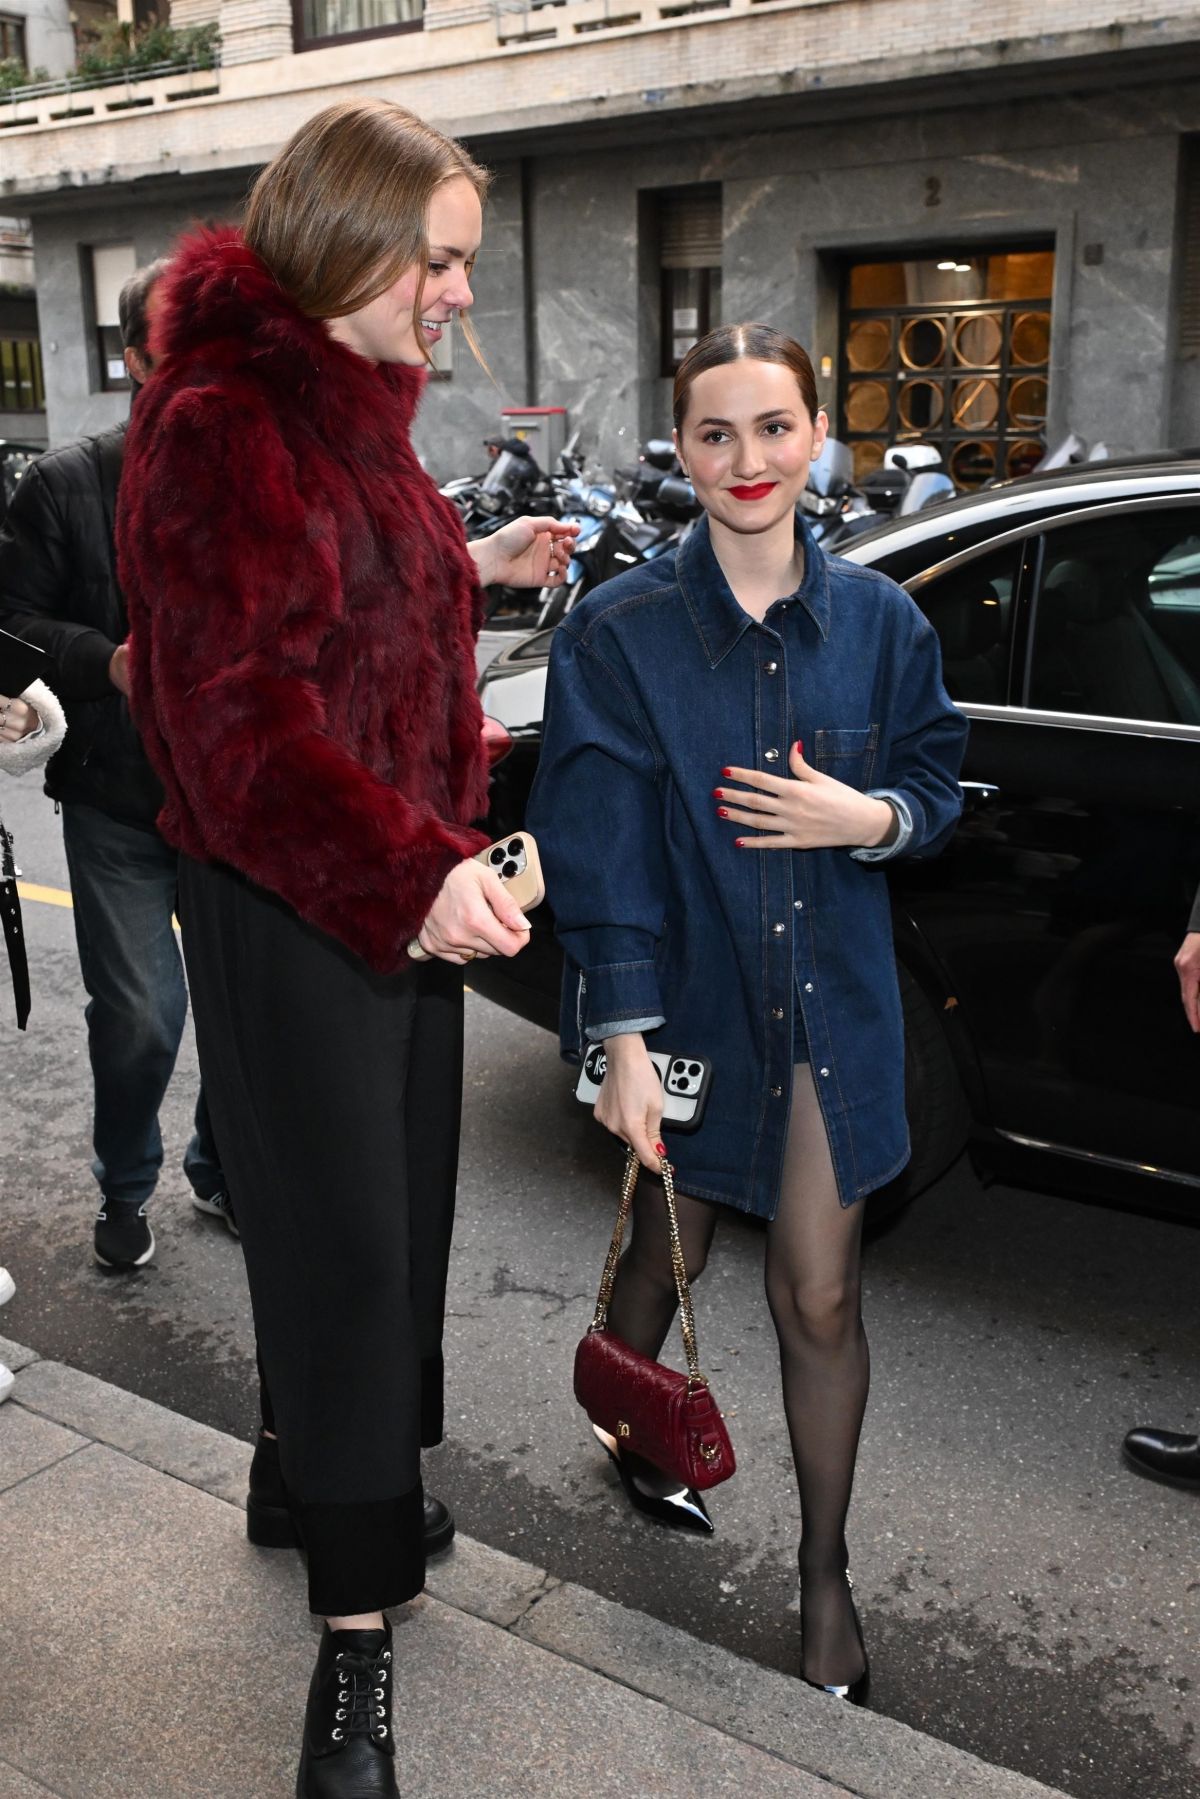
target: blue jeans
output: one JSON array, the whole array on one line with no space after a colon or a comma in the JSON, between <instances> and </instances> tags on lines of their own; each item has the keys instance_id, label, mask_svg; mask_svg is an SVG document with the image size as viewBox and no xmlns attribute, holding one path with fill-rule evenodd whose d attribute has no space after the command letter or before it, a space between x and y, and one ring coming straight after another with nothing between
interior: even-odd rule
<instances>
[{"instance_id":1,"label":"blue jeans","mask_svg":"<svg viewBox=\"0 0 1200 1799\"><path fill-rule=\"evenodd\" d=\"M189 1004L181 956L172 922L177 890L177 855L157 833L127 825L88 805L71 802L62 805L64 840L73 897L75 926L83 983L90 998L85 1011L94 1090L93 1171L106 1199L144 1203L155 1189L164 1156L158 1114L174 1068ZM193 1135L184 1156L184 1171L198 1198L210 1198L225 1187L202 1088L197 1099Z\"/></svg>"}]
</instances>

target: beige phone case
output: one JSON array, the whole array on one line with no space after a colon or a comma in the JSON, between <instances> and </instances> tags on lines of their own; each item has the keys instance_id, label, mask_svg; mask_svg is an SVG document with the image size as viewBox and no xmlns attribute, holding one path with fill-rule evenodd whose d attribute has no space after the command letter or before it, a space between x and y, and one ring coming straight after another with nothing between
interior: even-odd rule
<instances>
[{"instance_id":1,"label":"beige phone case","mask_svg":"<svg viewBox=\"0 0 1200 1799\"><path fill-rule=\"evenodd\" d=\"M546 892L535 839L526 831L518 831L484 848L473 859L493 869L504 883L506 890L523 912L529 912L542 902ZM415 939L407 946L410 959L421 961L431 959Z\"/></svg>"}]
</instances>

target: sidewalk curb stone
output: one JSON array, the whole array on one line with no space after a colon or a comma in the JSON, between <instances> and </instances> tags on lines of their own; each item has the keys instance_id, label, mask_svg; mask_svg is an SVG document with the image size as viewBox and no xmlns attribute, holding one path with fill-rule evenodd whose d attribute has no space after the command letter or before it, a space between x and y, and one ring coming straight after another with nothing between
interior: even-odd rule
<instances>
[{"instance_id":1,"label":"sidewalk curb stone","mask_svg":"<svg viewBox=\"0 0 1200 1799\"><path fill-rule=\"evenodd\" d=\"M532 1644L865 1799L1068 1799L1058 1790L989 1763L885 1716L828 1701L788 1676L768 1670L461 1534L452 1554L429 1564L428 1597L507 1631ZM92 1376L0 1339L0 1357L20 1372L13 1399L19 1407L238 1507L243 1507L251 1446ZM27 1784L12 1789L14 1799L48 1791ZM0 1762L0 1799L6 1799L7 1766Z\"/></svg>"}]
</instances>

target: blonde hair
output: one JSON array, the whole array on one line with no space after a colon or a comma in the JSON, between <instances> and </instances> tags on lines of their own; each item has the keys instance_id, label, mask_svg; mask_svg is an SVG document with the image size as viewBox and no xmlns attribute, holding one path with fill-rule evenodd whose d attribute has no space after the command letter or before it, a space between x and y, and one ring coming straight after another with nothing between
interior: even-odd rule
<instances>
[{"instance_id":1,"label":"blonde hair","mask_svg":"<svg viewBox=\"0 0 1200 1799\"><path fill-rule=\"evenodd\" d=\"M340 101L307 120L259 175L250 192L243 230L245 240L300 310L315 319L330 319L356 312L387 290L407 268L428 263L427 219L433 192L448 179L466 178L483 202L492 178L459 144L396 103L381 99ZM474 331L464 316L459 320L470 347L482 363ZM414 326L420 322L420 288L414 300Z\"/></svg>"}]
</instances>

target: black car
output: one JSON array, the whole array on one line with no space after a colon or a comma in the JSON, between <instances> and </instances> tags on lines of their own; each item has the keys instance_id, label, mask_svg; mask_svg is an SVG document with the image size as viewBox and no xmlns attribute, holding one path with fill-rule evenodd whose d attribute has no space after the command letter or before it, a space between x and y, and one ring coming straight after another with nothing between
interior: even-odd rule
<instances>
[{"instance_id":1,"label":"black car","mask_svg":"<svg viewBox=\"0 0 1200 1799\"><path fill-rule=\"evenodd\" d=\"M898 863L889 873L905 1012L913 1163L896 1196L918 1191L946 1167L968 1139L985 1169L1033 1184L1200 1218L1200 1040L1188 1030L1172 965L1200 879L1200 459L1103 465L1005 485L905 518L855 540L845 553L903 583L940 633L947 689L972 723L962 780L966 810L951 845L939 859ZM494 771L491 823L496 837L520 828L537 757L550 632L511 646L480 680L484 709L512 741ZM529 948L514 960L477 963L471 981L479 991L547 1028L555 1028L561 963L547 906L540 908Z\"/></svg>"}]
</instances>

